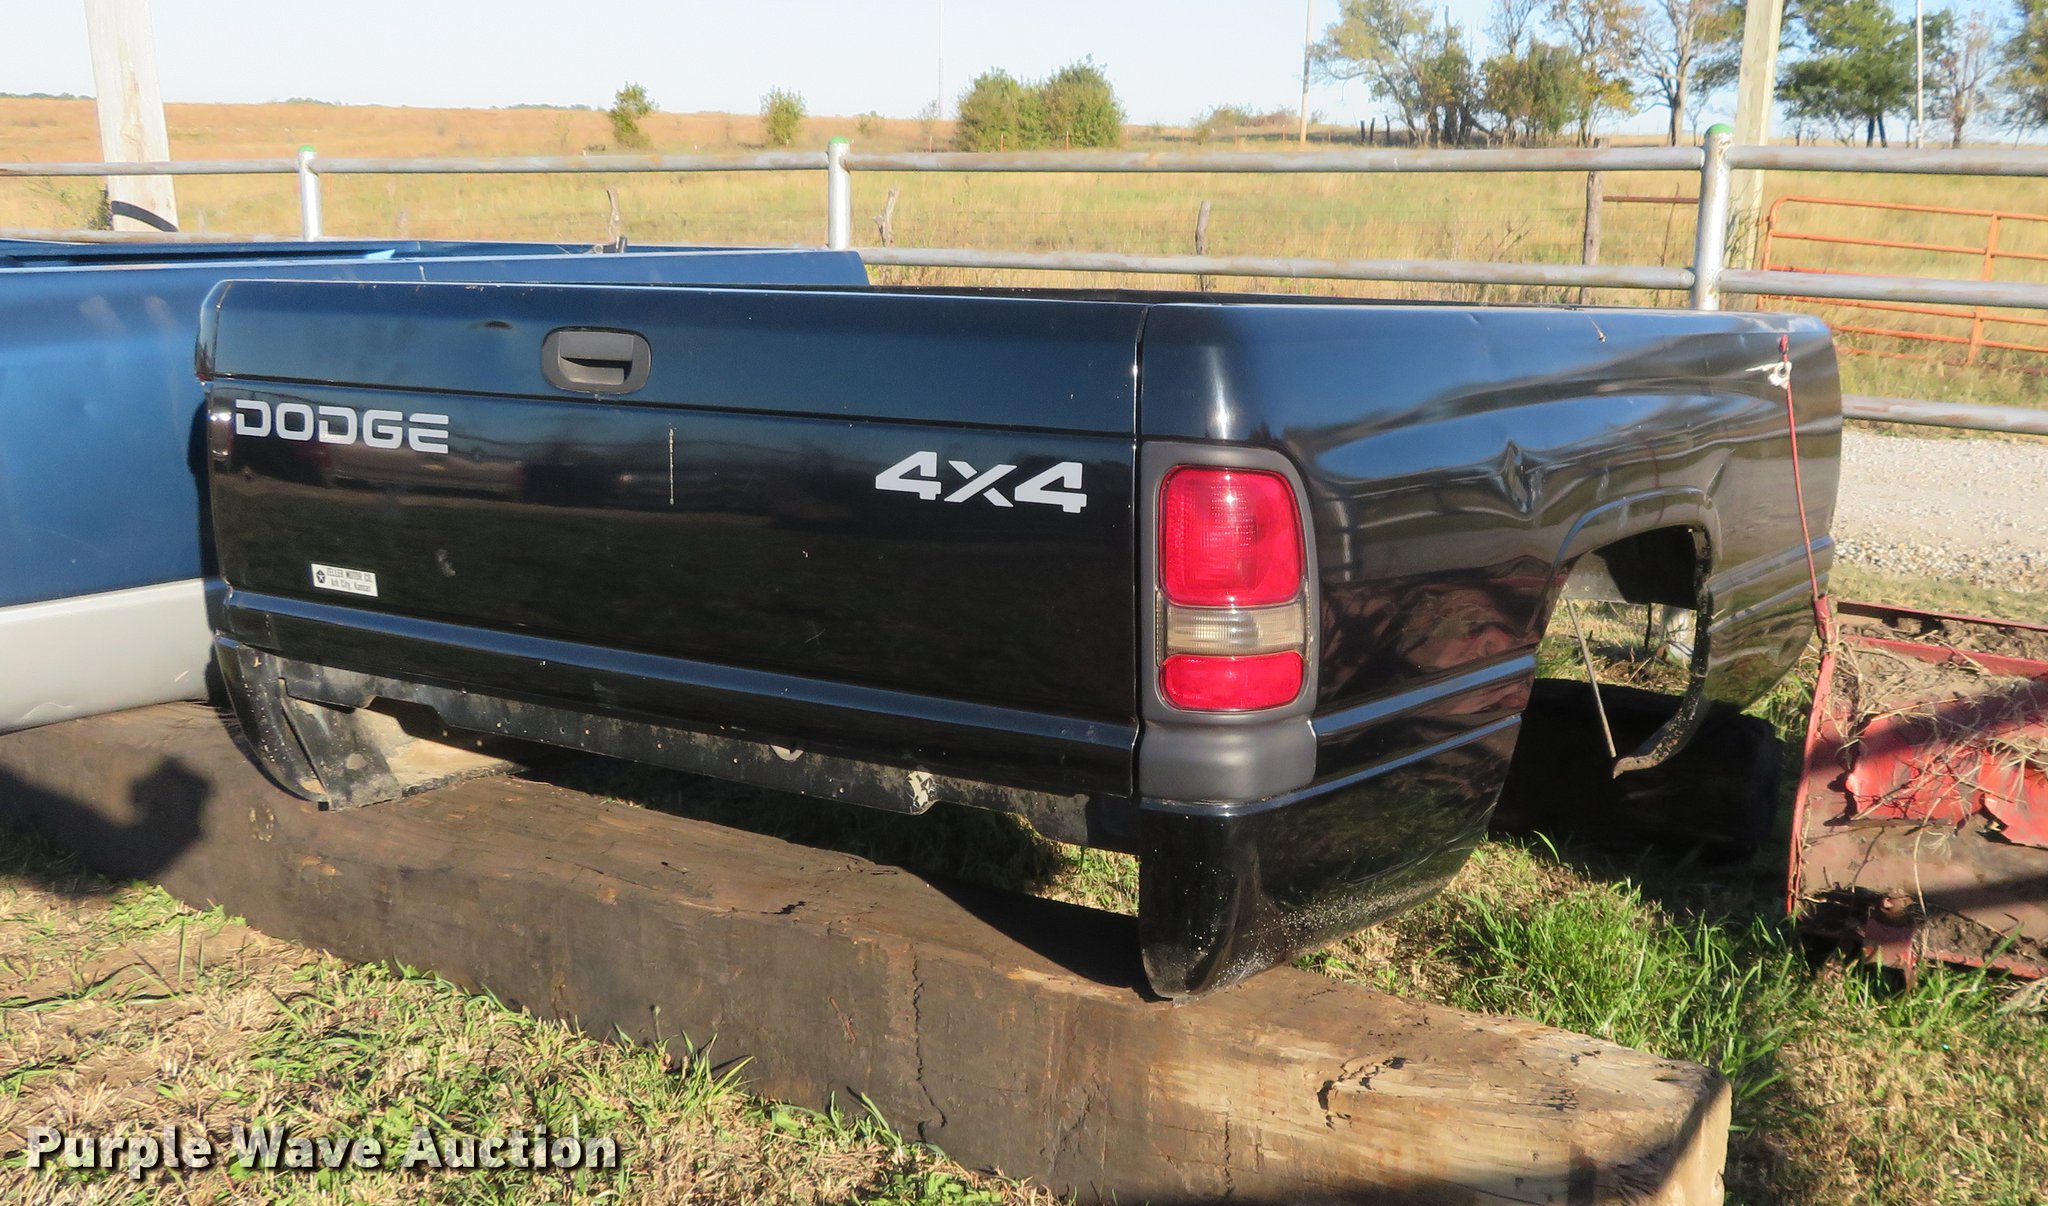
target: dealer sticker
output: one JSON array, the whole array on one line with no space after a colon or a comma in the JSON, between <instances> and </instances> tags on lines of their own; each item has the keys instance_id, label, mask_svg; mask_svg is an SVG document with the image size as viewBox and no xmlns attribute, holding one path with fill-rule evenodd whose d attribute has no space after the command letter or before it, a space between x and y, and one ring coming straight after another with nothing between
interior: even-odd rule
<instances>
[{"instance_id":1,"label":"dealer sticker","mask_svg":"<svg viewBox=\"0 0 2048 1206\"><path fill-rule=\"evenodd\" d=\"M378 596L377 578L375 573L369 571L311 563L312 582L316 588L371 597Z\"/></svg>"}]
</instances>

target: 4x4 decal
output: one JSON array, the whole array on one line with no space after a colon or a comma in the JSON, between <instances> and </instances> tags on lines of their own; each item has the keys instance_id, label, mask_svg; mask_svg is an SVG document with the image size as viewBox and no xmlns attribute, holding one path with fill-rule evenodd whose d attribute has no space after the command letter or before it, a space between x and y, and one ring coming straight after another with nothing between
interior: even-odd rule
<instances>
[{"instance_id":1,"label":"4x4 decal","mask_svg":"<svg viewBox=\"0 0 2048 1206\"><path fill-rule=\"evenodd\" d=\"M995 506L1009 508L1015 502L1056 506L1069 513L1079 512L1086 506L1087 496L1081 489L1083 468L1079 462L1061 461L1017 484L1007 498L996 486L1017 468L1013 465L999 464L982 471L965 461L948 459L947 465L962 483L949 491L939 469L939 454L934 451L916 451L881 472L875 479L876 489L914 494L927 501L939 499L949 503L963 503L980 496Z\"/></svg>"}]
</instances>

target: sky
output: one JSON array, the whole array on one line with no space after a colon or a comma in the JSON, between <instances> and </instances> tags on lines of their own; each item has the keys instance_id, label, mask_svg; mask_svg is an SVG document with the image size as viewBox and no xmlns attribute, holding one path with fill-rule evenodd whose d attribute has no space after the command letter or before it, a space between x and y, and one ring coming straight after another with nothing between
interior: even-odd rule
<instances>
[{"instance_id":1,"label":"sky","mask_svg":"<svg viewBox=\"0 0 2048 1206\"><path fill-rule=\"evenodd\" d=\"M1031 79L1087 55L1105 67L1134 123L1184 124L1218 102L1292 110L1299 102L1305 0L583 0L327 0L154 0L152 7L164 96L170 102L261 102L300 97L352 104L482 107L527 103L607 105L621 83L639 81L663 110L756 112L761 95L776 86L797 90L813 114L912 116L940 91L942 9L946 111L971 77L994 66ZM0 92L93 92L81 0L0 0ZM1329 121L1348 124L1386 113L1361 83L1314 85L1309 104ZM1474 37L1483 29L1490 0L1445 0L1442 7ZM1306 0L1317 34L1336 17L1340 0ZM1702 123L1728 118L1731 97L1702 114ZM1627 129L1661 129L1656 112L1630 120Z\"/></svg>"}]
</instances>

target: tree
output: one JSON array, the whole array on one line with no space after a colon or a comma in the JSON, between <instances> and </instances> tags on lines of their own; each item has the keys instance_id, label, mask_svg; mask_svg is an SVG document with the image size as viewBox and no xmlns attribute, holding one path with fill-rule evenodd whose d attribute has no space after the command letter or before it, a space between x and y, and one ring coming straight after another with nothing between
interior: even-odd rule
<instances>
[{"instance_id":1,"label":"tree","mask_svg":"<svg viewBox=\"0 0 2048 1206\"><path fill-rule=\"evenodd\" d=\"M1990 104L1998 64L1995 33L1989 21L1979 12L1971 12L1959 22L1946 21L1932 47L1930 82L1933 94L1932 116L1950 125L1950 146L1960 148L1970 123L1981 117Z\"/></svg>"},{"instance_id":2,"label":"tree","mask_svg":"<svg viewBox=\"0 0 2048 1206\"><path fill-rule=\"evenodd\" d=\"M792 145L807 114L806 106L802 94L777 87L771 90L761 98L761 114L765 138L769 144L784 147Z\"/></svg>"},{"instance_id":3,"label":"tree","mask_svg":"<svg viewBox=\"0 0 2048 1206\"><path fill-rule=\"evenodd\" d=\"M614 103L606 113L612 129L613 143L621 147L642 148L650 143L640 124L641 120L657 110L643 86L629 82L615 93Z\"/></svg>"},{"instance_id":4,"label":"tree","mask_svg":"<svg viewBox=\"0 0 2048 1206\"><path fill-rule=\"evenodd\" d=\"M1539 40L1535 34L1539 14L1547 0L1496 0L1485 32L1496 52L1480 66L1484 111L1495 119L1495 133L1507 141L1554 140L1577 116L1577 101L1582 92L1577 60L1562 48Z\"/></svg>"},{"instance_id":5,"label":"tree","mask_svg":"<svg viewBox=\"0 0 2048 1206\"><path fill-rule=\"evenodd\" d=\"M1534 40L1524 50L1492 56L1483 66L1485 109L1497 119L1497 132L1505 139L1516 141L1554 141L1580 117L1586 92L1578 59L1562 47Z\"/></svg>"},{"instance_id":6,"label":"tree","mask_svg":"<svg viewBox=\"0 0 2048 1206\"><path fill-rule=\"evenodd\" d=\"M1602 113L1627 113L1635 110L1634 69L1639 57L1637 48L1646 16L1634 0L1549 0L1546 13L1547 24L1579 62L1582 102L1578 116L1578 140L1582 145L1590 143L1592 127Z\"/></svg>"},{"instance_id":7,"label":"tree","mask_svg":"<svg viewBox=\"0 0 2048 1206\"><path fill-rule=\"evenodd\" d=\"M1667 142L1676 146L1682 133L1684 117L1696 91L1710 86L1710 67L1739 48L1741 32L1740 12L1728 0L1652 0L1650 21L1634 42L1633 51L1638 77L1656 103L1668 111Z\"/></svg>"},{"instance_id":8,"label":"tree","mask_svg":"<svg viewBox=\"0 0 2048 1206\"><path fill-rule=\"evenodd\" d=\"M1482 75L1464 43L1462 29L1447 22L1431 54L1422 61L1418 84L1426 137L1432 144L1457 145L1466 142L1474 131L1480 129L1476 113L1482 106Z\"/></svg>"},{"instance_id":9,"label":"tree","mask_svg":"<svg viewBox=\"0 0 2048 1206\"><path fill-rule=\"evenodd\" d=\"M1845 141L1860 124L1867 144L1889 145L1885 117L1910 110L1915 81L1912 24L1894 13L1886 0L1809 0L1797 10L1798 42L1804 54L1781 70L1777 93L1795 119L1830 125ZM1924 22L1930 41L1945 33L1947 13L1934 13Z\"/></svg>"},{"instance_id":10,"label":"tree","mask_svg":"<svg viewBox=\"0 0 2048 1206\"><path fill-rule=\"evenodd\" d=\"M1322 78L1335 81L1365 80L1373 97L1392 104L1412 137L1422 137L1422 69L1439 39L1433 9L1418 0L1342 0L1338 19L1325 29L1323 38L1312 49L1313 70Z\"/></svg>"},{"instance_id":11,"label":"tree","mask_svg":"<svg viewBox=\"0 0 2048 1206\"><path fill-rule=\"evenodd\" d=\"M1535 42L1534 29L1539 14L1547 0L1495 0L1485 32L1490 45L1500 54L1515 56L1522 53L1524 41L1531 43Z\"/></svg>"},{"instance_id":12,"label":"tree","mask_svg":"<svg viewBox=\"0 0 2048 1206\"><path fill-rule=\"evenodd\" d=\"M1476 126L1475 115L1481 106L1479 92L1481 76L1465 46L1461 29L1421 0L1342 0L1339 16L1312 50L1313 69L1320 78L1339 81L1364 80L1375 97L1393 105L1413 139L1429 142L1462 141Z\"/></svg>"},{"instance_id":13,"label":"tree","mask_svg":"<svg viewBox=\"0 0 2048 1206\"><path fill-rule=\"evenodd\" d=\"M2009 125L2022 131L2048 126L2048 0L2015 0L2013 32L2002 48L2002 70L1998 83L2005 100L2004 117Z\"/></svg>"}]
</instances>

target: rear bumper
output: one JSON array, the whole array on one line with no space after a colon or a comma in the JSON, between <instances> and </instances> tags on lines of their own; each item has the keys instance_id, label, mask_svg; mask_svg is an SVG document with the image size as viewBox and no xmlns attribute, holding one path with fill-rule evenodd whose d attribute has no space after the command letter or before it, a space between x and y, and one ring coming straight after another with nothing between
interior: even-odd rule
<instances>
[{"instance_id":1,"label":"rear bumper","mask_svg":"<svg viewBox=\"0 0 2048 1206\"><path fill-rule=\"evenodd\" d=\"M1154 990L1168 997L1195 995L1228 985L1402 910L1442 888L1480 840L1506 775L1520 721L1512 715L1422 750L1272 799L1241 805L1206 805L1146 800L1140 813L1140 926L1145 970Z\"/></svg>"},{"instance_id":2,"label":"rear bumper","mask_svg":"<svg viewBox=\"0 0 2048 1206\"><path fill-rule=\"evenodd\" d=\"M433 691L449 707L460 707L463 694L543 705L564 713L604 717L630 725L691 729L753 743L924 769L938 775L987 780L1034 792L1128 796L1135 726L692 660L234 589L222 612L221 637L298 663L377 679L376 694L405 699ZM632 751L585 747L634 758Z\"/></svg>"}]
</instances>

